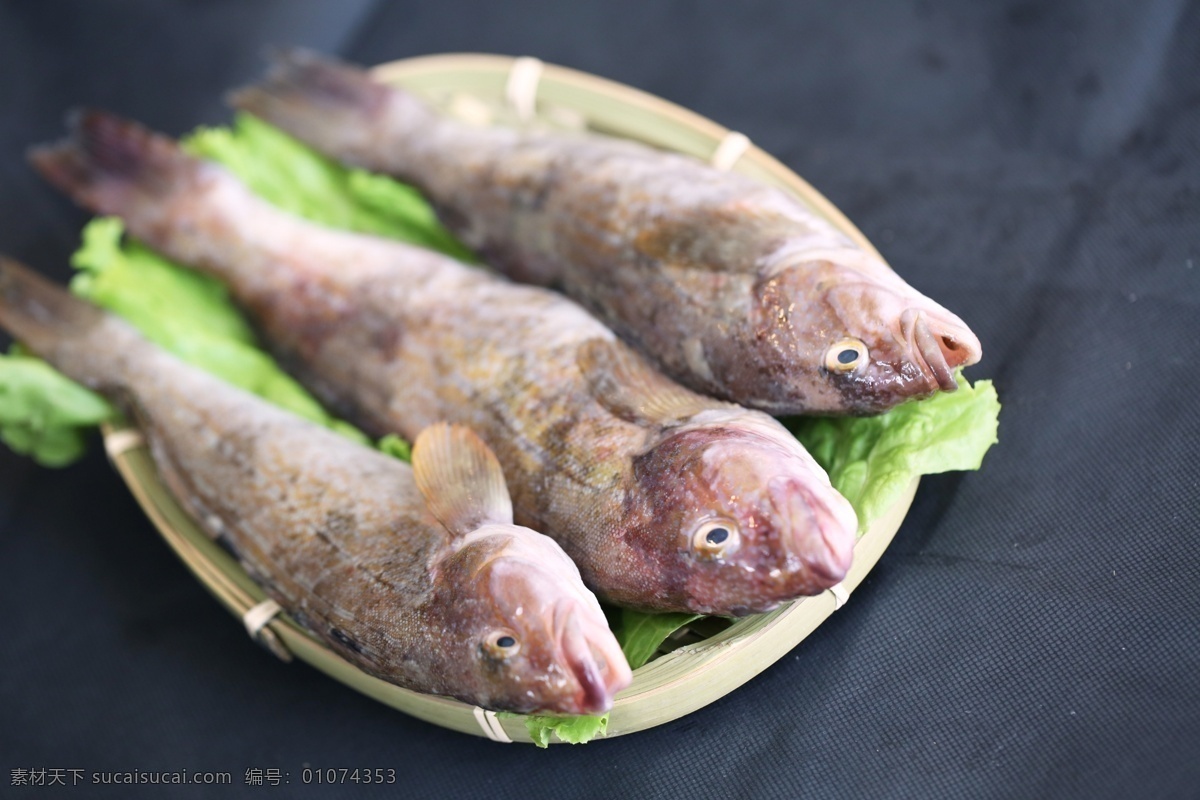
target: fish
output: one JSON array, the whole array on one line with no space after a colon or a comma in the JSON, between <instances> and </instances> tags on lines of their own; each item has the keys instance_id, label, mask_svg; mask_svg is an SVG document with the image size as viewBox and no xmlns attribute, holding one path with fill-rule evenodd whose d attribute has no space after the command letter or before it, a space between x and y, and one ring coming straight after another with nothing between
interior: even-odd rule
<instances>
[{"instance_id":1,"label":"fish","mask_svg":"<svg viewBox=\"0 0 1200 800\"><path fill-rule=\"evenodd\" d=\"M630 684L631 671L597 601L566 554L547 536L513 524L510 498L497 459L474 433L461 426L433 424L415 439L411 466L286 412L181 361L146 340L129 324L71 295L17 262L0 257L0 326L69 377L107 396L135 420L146 438L160 477L184 510L209 535L231 550L250 574L285 611L348 662L385 681L421 692L449 696L486 709L524 713L599 714L611 709L614 694Z\"/></svg>"},{"instance_id":2,"label":"fish","mask_svg":"<svg viewBox=\"0 0 1200 800\"><path fill-rule=\"evenodd\" d=\"M957 389L956 371L981 360L981 343L964 321L905 282L878 255L863 248L801 200L777 188L733 172L718 170L693 158L605 135L468 124L439 113L411 92L375 81L364 70L305 51L280 53L265 80L231 94L232 105L277 126L344 164L388 174L414 185L429 198L445 224L491 266L518 281L556 288L579 302L672 378L696 391L777 415L865 415L881 413L901 402Z\"/></svg>"},{"instance_id":3,"label":"fish","mask_svg":"<svg viewBox=\"0 0 1200 800\"><path fill-rule=\"evenodd\" d=\"M68 140L32 150L32 163L48 180L93 212L121 216L130 234L166 256L222 280L284 366L333 410L374 436L394 431L410 437L439 419L469 426L494 451L508 481L517 522L554 537L578 566L585 582L603 601L643 611L673 611L736 616L770 610L788 600L825 591L843 579L851 563L857 525L855 512L807 450L769 415L693 393L665 377L580 306L551 290L519 284L437 253L392 240L325 228L288 214L258 198L221 166L186 155L173 140L101 111L78 115Z\"/></svg>"}]
</instances>

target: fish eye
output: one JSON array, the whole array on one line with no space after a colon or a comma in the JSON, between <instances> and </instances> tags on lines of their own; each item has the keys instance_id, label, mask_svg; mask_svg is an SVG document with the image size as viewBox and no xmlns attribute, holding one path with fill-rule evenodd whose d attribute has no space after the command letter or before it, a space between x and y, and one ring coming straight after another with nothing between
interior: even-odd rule
<instances>
[{"instance_id":1,"label":"fish eye","mask_svg":"<svg viewBox=\"0 0 1200 800\"><path fill-rule=\"evenodd\" d=\"M504 629L500 629L491 632L485 639L482 646L484 653L490 657L499 660L504 660L515 656L520 650L520 642L512 632Z\"/></svg>"},{"instance_id":2,"label":"fish eye","mask_svg":"<svg viewBox=\"0 0 1200 800\"><path fill-rule=\"evenodd\" d=\"M827 350L825 358L825 368L832 372L849 372L856 369L868 360L868 349L863 341L852 338L846 338L836 342Z\"/></svg>"},{"instance_id":3,"label":"fish eye","mask_svg":"<svg viewBox=\"0 0 1200 800\"><path fill-rule=\"evenodd\" d=\"M737 547L739 536L737 524L729 520L717 519L704 522L698 527L692 536L692 549L695 554L705 558L715 559Z\"/></svg>"}]
</instances>

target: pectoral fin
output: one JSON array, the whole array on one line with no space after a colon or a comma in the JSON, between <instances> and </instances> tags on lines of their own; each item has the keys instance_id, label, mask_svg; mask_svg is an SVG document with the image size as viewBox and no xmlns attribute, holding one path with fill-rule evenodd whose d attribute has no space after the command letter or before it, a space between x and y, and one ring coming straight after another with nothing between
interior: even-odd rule
<instances>
[{"instance_id":1,"label":"pectoral fin","mask_svg":"<svg viewBox=\"0 0 1200 800\"><path fill-rule=\"evenodd\" d=\"M439 423L425 429L417 438L412 448L412 461L416 483L431 513L455 536L465 535L485 524L512 524L513 516L511 501L499 462L488 447L473 431L463 426Z\"/></svg>"},{"instance_id":2,"label":"pectoral fin","mask_svg":"<svg viewBox=\"0 0 1200 800\"><path fill-rule=\"evenodd\" d=\"M679 423L705 410L733 408L730 404L694 393L661 374L644 359L629 348L617 342L593 338L580 347L576 362L589 383L593 396L613 414L630 421L668 427Z\"/></svg>"}]
</instances>

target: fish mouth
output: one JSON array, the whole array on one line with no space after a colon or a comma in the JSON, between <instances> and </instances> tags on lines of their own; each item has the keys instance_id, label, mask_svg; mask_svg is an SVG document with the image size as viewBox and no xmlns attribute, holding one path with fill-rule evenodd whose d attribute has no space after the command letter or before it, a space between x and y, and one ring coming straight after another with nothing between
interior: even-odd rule
<instances>
[{"instance_id":1,"label":"fish mouth","mask_svg":"<svg viewBox=\"0 0 1200 800\"><path fill-rule=\"evenodd\" d=\"M773 504L788 522L781 540L790 560L800 562L810 584L808 594L814 594L833 586L844 578L852 562L857 526L857 520L852 508L843 500L841 504L825 501L814 492L793 478L776 478L771 480L768 487Z\"/></svg>"},{"instance_id":2,"label":"fish mouth","mask_svg":"<svg viewBox=\"0 0 1200 800\"><path fill-rule=\"evenodd\" d=\"M906 336L918 367L939 389L949 392L958 389L954 373L956 368L976 363L980 356L980 346L978 340L965 326L953 325L937 319L931 320L923 310L909 309L902 315L901 322L902 329L907 329Z\"/></svg>"},{"instance_id":3,"label":"fish mouth","mask_svg":"<svg viewBox=\"0 0 1200 800\"><path fill-rule=\"evenodd\" d=\"M556 606L555 615L560 653L578 688L573 704L576 713L603 714L611 708L615 694L629 685L632 679L632 671L607 625L591 624L587 614L573 601L562 601Z\"/></svg>"}]
</instances>

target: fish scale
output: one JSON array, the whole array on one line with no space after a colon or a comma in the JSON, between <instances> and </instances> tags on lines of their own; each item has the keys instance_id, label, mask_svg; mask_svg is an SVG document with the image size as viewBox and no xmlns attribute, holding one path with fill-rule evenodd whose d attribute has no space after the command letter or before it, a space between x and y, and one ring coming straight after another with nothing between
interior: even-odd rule
<instances>
[{"instance_id":1,"label":"fish scale","mask_svg":"<svg viewBox=\"0 0 1200 800\"><path fill-rule=\"evenodd\" d=\"M557 288L579 302L673 378L697 391L776 414L877 414L905 401L957 388L954 370L979 361L980 342L962 320L900 279L885 263L792 195L737 173L718 170L688 157L601 135L469 125L439 113L408 91L377 83L364 71L304 51L279 54L266 80L232 94L234 105L266 120L343 163L395 176L418 187L439 211L445 224L496 268L516 280Z\"/></svg>"},{"instance_id":2,"label":"fish scale","mask_svg":"<svg viewBox=\"0 0 1200 800\"><path fill-rule=\"evenodd\" d=\"M732 615L764 611L800 595L819 593L841 580L849 566L857 527L854 512L810 455L778 422L763 414L697 395L663 377L584 309L550 290L513 284L503 278L404 243L324 228L292 216L255 197L225 170L182 153L174 142L100 111L81 116L72 140L33 152L33 163L50 180L93 211L121 216L131 234L169 257L221 279L276 353L323 400L370 433L413 435L440 419L469 426L494 450L507 479L516 521L552 536L574 560L588 585L614 604L652 611L688 611ZM715 519L735 534L716 548L702 538Z\"/></svg>"},{"instance_id":3,"label":"fish scale","mask_svg":"<svg viewBox=\"0 0 1200 800\"><path fill-rule=\"evenodd\" d=\"M416 691L448 695L488 709L566 714L603 713L632 674L597 602L561 549L545 536L512 524L511 510L494 456L466 429L436 426L416 439L412 467L277 408L180 361L145 340L127 324L75 298L14 263L0 258L0 325L65 374L127 406L147 438L159 475L179 503L210 535L229 546L246 570L287 612L348 661L376 677ZM488 649L503 635L520 644L516 654L497 654ZM442 479L421 485L421 471L436 473Z\"/></svg>"}]
</instances>

